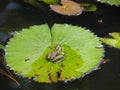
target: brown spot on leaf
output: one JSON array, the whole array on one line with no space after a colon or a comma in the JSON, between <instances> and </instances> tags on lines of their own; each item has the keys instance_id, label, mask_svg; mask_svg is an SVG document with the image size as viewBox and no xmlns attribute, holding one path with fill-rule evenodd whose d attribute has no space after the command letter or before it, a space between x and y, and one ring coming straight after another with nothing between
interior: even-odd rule
<instances>
[{"instance_id":1,"label":"brown spot on leaf","mask_svg":"<svg viewBox=\"0 0 120 90\"><path fill-rule=\"evenodd\" d=\"M25 61L29 61L31 59L27 58L26 57Z\"/></svg>"},{"instance_id":2,"label":"brown spot on leaf","mask_svg":"<svg viewBox=\"0 0 120 90\"><path fill-rule=\"evenodd\" d=\"M39 77L41 75L39 74L35 74L36 77Z\"/></svg>"},{"instance_id":3,"label":"brown spot on leaf","mask_svg":"<svg viewBox=\"0 0 120 90\"><path fill-rule=\"evenodd\" d=\"M72 16L76 16L81 14L83 10L83 7L80 6L80 4L74 1L70 0L61 0L61 4L63 5L50 5L50 8L57 13L64 15Z\"/></svg>"},{"instance_id":4,"label":"brown spot on leaf","mask_svg":"<svg viewBox=\"0 0 120 90\"><path fill-rule=\"evenodd\" d=\"M58 80L60 78L61 74L61 72L56 72Z\"/></svg>"},{"instance_id":5,"label":"brown spot on leaf","mask_svg":"<svg viewBox=\"0 0 120 90\"><path fill-rule=\"evenodd\" d=\"M62 70L60 69L55 73L57 74L57 78L60 79L61 78L61 74Z\"/></svg>"},{"instance_id":6,"label":"brown spot on leaf","mask_svg":"<svg viewBox=\"0 0 120 90\"><path fill-rule=\"evenodd\" d=\"M59 65L62 67L64 67L64 64Z\"/></svg>"},{"instance_id":7,"label":"brown spot on leaf","mask_svg":"<svg viewBox=\"0 0 120 90\"><path fill-rule=\"evenodd\" d=\"M52 82L52 74L50 73L48 73L48 77L51 82Z\"/></svg>"},{"instance_id":8,"label":"brown spot on leaf","mask_svg":"<svg viewBox=\"0 0 120 90\"><path fill-rule=\"evenodd\" d=\"M79 65L79 63L76 63L76 65Z\"/></svg>"},{"instance_id":9,"label":"brown spot on leaf","mask_svg":"<svg viewBox=\"0 0 120 90\"><path fill-rule=\"evenodd\" d=\"M41 66L38 68L41 69L43 67Z\"/></svg>"},{"instance_id":10,"label":"brown spot on leaf","mask_svg":"<svg viewBox=\"0 0 120 90\"><path fill-rule=\"evenodd\" d=\"M66 77L65 80L69 80L70 79Z\"/></svg>"},{"instance_id":11,"label":"brown spot on leaf","mask_svg":"<svg viewBox=\"0 0 120 90\"><path fill-rule=\"evenodd\" d=\"M49 72L50 72L50 70L46 71Z\"/></svg>"}]
</instances>

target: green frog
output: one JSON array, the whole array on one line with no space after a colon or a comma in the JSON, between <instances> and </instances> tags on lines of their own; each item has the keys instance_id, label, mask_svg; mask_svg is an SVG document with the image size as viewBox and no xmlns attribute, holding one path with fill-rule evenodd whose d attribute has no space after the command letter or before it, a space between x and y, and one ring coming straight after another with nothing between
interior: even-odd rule
<instances>
[{"instance_id":1,"label":"green frog","mask_svg":"<svg viewBox=\"0 0 120 90\"><path fill-rule=\"evenodd\" d=\"M65 57L64 48L60 45L55 46L57 47L52 48L52 50L48 53L47 58L49 61L56 63L60 62L65 59Z\"/></svg>"}]
</instances>

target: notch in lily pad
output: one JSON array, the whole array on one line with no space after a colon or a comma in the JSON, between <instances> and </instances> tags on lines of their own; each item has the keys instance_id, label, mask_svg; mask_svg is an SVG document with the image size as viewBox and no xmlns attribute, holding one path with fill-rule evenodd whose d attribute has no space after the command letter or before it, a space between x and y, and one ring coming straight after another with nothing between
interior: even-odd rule
<instances>
[{"instance_id":1,"label":"notch in lily pad","mask_svg":"<svg viewBox=\"0 0 120 90\"><path fill-rule=\"evenodd\" d=\"M67 24L54 24L52 28L51 29L45 24L41 25L37 25L31 26L28 28L23 29L18 33L15 34L10 40L6 46L5 51L6 52L5 56L7 65L16 73L21 76L29 78L34 78L32 79L38 82L40 82L49 83L61 81L68 81L73 80L77 78L83 77L85 74L89 73L99 67L99 65L101 62L104 53L104 49L102 48L97 48L103 46L99 40L100 39L89 30L81 27L69 25Z\"/></svg>"}]
</instances>

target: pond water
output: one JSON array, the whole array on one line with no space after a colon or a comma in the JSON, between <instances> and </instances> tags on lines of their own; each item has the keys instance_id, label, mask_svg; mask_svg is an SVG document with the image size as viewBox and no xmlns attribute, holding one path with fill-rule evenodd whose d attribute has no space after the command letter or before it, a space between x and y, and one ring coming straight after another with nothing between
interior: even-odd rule
<instances>
[{"instance_id":1,"label":"pond water","mask_svg":"<svg viewBox=\"0 0 120 90\"><path fill-rule=\"evenodd\" d=\"M82 15L78 16L70 17L59 15L49 10L48 9L48 13L46 13L30 5L23 3L22 0L15 0L19 2L17 2L6 0L0 0L0 43L4 44L5 46L6 42L10 36L10 32L17 31L21 30L22 28L31 26L32 25L38 25L46 23L50 26L51 26L55 23L66 23L79 26L85 27L92 30L92 32L93 32L100 37L106 36L108 33L113 32L120 32L120 7L111 6L103 4L97 3L98 9L96 12L83 13ZM21 88L19 87L13 82L9 79L2 75L0 75L0 88L4 90L120 90L120 50L119 50L105 46L105 50L106 50L105 54L105 58L107 58L111 60L107 63L101 65L101 69L93 72L90 74L80 79L75 80L67 83L61 82L50 84L39 83L26 79L24 79L21 77L16 76L21 85Z\"/></svg>"}]
</instances>

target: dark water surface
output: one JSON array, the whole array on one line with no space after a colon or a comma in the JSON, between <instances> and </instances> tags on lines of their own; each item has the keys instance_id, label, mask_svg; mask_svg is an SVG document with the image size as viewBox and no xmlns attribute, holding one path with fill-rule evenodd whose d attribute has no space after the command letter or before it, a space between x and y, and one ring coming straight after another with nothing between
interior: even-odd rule
<instances>
[{"instance_id":1,"label":"dark water surface","mask_svg":"<svg viewBox=\"0 0 120 90\"><path fill-rule=\"evenodd\" d=\"M99 9L95 12L89 13L83 13L82 15L74 17L70 17L59 15L51 11L47 13L45 13L36 8L30 6L30 5L22 3L22 0L19 2L13 2L13 0L9 1L10 0L0 0L0 44L1 42L4 46L5 45L7 40L10 36L9 33L13 31L17 31L22 29L20 28L28 27L31 25L37 25L47 23L51 26L55 23L66 23L80 26L85 27L92 30L92 32L93 32L100 37L106 36L109 33L114 31L120 32L120 7L111 6L103 4L97 3ZM114 49L115 48L110 48L105 46L106 51L105 54L105 58L107 58L111 60L107 63L101 65L101 69L93 72L90 74L81 79L75 80L67 83L61 82L54 84L48 84L38 83L25 79L16 76L21 85L21 88L17 87L16 84L9 79L2 75L0 75L0 90L120 90L120 50ZM103 23L99 23L98 21L101 21L102 19Z\"/></svg>"}]
</instances>

